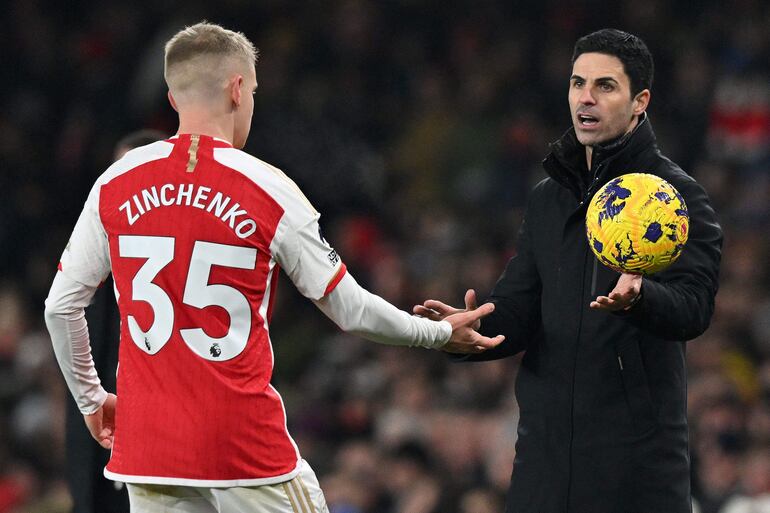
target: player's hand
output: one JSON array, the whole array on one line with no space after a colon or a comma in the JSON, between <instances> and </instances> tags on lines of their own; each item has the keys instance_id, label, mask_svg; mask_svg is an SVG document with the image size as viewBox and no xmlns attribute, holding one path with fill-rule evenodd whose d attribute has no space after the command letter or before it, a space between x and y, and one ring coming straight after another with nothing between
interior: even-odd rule
<instances>
[{"instance_id":1,"label":"player's hand","mask_svg":"<svg viewBox=\"0 0 770 513\"><path fill-rule=\"evenodd\" d=\"M413 313L430 319L436 321L444 320L447 316L467 311L475 310L477 306L475 291L469 288L465 295L465 310L452 307L436 300L427 300L421 305L415 305L413 308ZM480 325L480 321L473 327L477 330Z\"/></svg>"},{"instance_id":2,"label":"player's hand","mask_svg":"<svg viewBox=\"0 0 770 513\"><path fill-rule=\"evenodd\" d=\"M110 393L101 408L92 414L83 416L88 429L94 439L105 449L111 449L113 444L115 425L115 413L117 401L116 395Z\"/></svg>"},{"instance_id":3,"label":"player's hand","mask_svg":"<svg viewBox=\"0 0 770 513\"><path fill-rule=\"evenodd\" d=\"M505 337L501 335L491 338L479 334L476 330L480 324L480 319L488 315L494 311L495 305L492 303L485 303L479 307L457 312L446 316L444 319L452 325L452 334L449 340L441 349L446 352L466 354L471 353L480 353L495 347L504 341Z\"/></svg>"},{"instance_id":4,"label":"player's hand","mask_svg":"<svg viewBox=\"0 0 770 513\"><path fill-rule=\"evenodd\" d=\"M638 298L641 292L642 280L642 275L623 273L618 280L617 284L608 296L598 296L595 300L590 303L590 308L597 310L608 311L615 311L627 309L634 305Z\"/></svg>"}]
</instances>

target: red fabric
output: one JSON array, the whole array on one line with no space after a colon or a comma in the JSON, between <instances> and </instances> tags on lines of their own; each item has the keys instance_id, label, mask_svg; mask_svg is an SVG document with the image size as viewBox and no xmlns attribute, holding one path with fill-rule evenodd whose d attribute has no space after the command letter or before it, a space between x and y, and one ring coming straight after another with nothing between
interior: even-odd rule
<instances>
[{"instance_id":1,"label":"red fabric","mask_svg":"<svg viewBox=\"0 0 770 513\"><path fill-rule=\"evenodd\" d=\"M344 263L342 263L337 273L333 279L329 283L326 288L324 292L324 296L328 295L332 291L333 291L342 279L346 273L346 267Z\"/></svg>"},{"instance_id":2,"label":"red fabric","mask_svg":"<svg viewBox=\"0 0 770 513\"><path fill-rule=\"evenodd\" d=\"M290 473L297 464L298 454L287 431L285 415L280 397L270 385L273 357L265 319L260 314L268 282L277 278L278 266L269 275L270 245L283 212L279 204L249 178L213 160L213 148L229 145L201 135L194 170L188 173L190 135L168 140L176 146L169 157L145 163L109 181L101 188L99 212L109 241L113 275L120 296L121 334L117 387L118 403L114 446L107 470L120 475L220 481L266 478ZM256 250L256 267L251 269L215 264L210 267L206 286L223 285L247 298L251 317L247 346L237 355L225 361L210 361L194 353L179 330L201 328L208 337L221 338L234 326L227 309L217 303L198 309L184 300L193 249L197 241ZM173 302L173 328L169 340L154 354L148 354L131 336L126 316L133 316L142 331L150 329L159 314L146 301L132 300L135 278L148 259L121 257L119 236L173 237L173 259L159 270L150 282L164 291ZM119 208L135 195L154 186L159 192L164 184L192 184L193 201L199 186L210 187L209 200L218 192L232 199L225 211L237 202L247 214L235 218L234 225L251 217L258 227L249 237L240 238L229 222L204 209L174 204L148 210L129 225L127 213Z\"/></svg>"}]
</instances>

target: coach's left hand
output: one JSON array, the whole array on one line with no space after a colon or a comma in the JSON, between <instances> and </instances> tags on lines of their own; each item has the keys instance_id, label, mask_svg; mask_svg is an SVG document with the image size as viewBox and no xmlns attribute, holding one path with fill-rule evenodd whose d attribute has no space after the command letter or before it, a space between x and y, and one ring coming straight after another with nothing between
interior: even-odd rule
<instances>
[{"instance_id":1,"label":"coach's left hand","mask_svg":"<svg viewBox=\"0 0 770 513\"><path fill-rule=\"evenodd\" d=\"M642 275L622 273L617 283L608 296L598 296L595 300L590 303L590 308L597 310L608 311L616 311L629 309L634 306L641 296Z\"/></svg>"}]
</instances>

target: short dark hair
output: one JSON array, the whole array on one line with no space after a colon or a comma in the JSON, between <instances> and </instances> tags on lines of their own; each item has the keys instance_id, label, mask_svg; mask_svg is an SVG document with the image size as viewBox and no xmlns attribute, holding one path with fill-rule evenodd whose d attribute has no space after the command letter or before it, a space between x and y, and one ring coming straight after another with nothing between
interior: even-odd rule
<instances>
[{"instance_id":1,"label":"short dark hair","mask_svg":"<svg viewBox=\"0 0 770 513\"><path fill-rule=\"evenodd\" d=\"M579 56L585 53L600 53L616 57L622 62L625 72L630 79L632 97L645 89L650 89L652 85L654 72L654 65L652 56L646 44L637 36L617 29L603 29L582 37L575 44L572 59L572 65Z\"/></svg>"}]
</instances>

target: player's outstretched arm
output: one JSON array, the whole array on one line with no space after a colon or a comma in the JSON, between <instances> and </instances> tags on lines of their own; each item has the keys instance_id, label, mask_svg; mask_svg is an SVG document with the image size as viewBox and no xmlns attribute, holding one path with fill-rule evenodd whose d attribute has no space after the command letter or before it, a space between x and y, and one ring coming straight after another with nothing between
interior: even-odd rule
<instances>
[{"instance_id":1,"label":"player's outstretched arm","mask_svg":"<svg viewBox=\"0 0 770 513\"><path fill-rule=\"evenodd\" d=\"M322 298L313 302L344 331L384 344L444 349L454 352L471 353L482 352L499 344L504 339L500 336L492 338L482 336L474 330L480 318L494 311L494 305L489 304L472 312L459 312L455 315L439 321L410 315L362 288L348 272L334 290Z\"/></svg>"}]
</instances>

